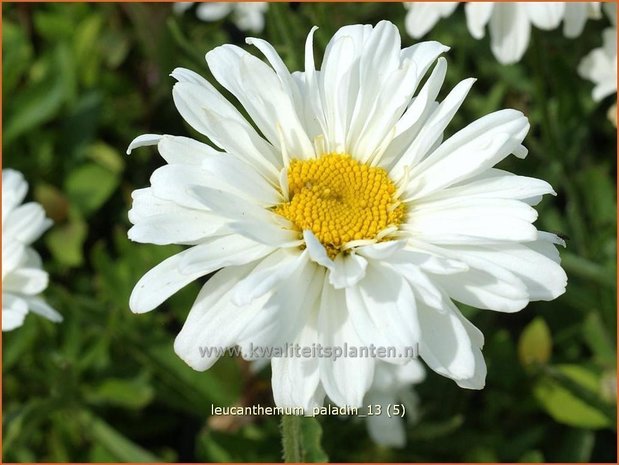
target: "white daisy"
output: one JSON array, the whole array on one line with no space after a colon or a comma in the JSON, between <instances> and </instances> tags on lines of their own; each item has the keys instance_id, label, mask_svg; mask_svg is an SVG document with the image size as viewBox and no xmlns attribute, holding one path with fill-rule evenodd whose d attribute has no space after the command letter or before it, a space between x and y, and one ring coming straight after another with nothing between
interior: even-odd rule
<instances>
[{"instance_id":1,"label":"white daisy","mask_svg":"<svg viewBox=\"0 0 619 465\"><path fill-rule=\"evenodd\" d=\"M268 7L268 2L242 2L238 3L228 2L199 2L196 11L196 15L201 21L210 22L219 21L230 14L233 22L240 30L258 33L262 31L265 23L264 16ZM179 2L173 4L173 9L178 13L182 13L191 7L195 2Z\"/></svg>"},{"instance_id":2,"label":"white daisy","mask_svg":"<svg viewBox=\"0 0 619 465\"><path fill-rule=\"evenodd\" d=\"M2 169L2 331L12 330L22 325L29 310L56 322L62 321L62 316L37 296L48 286L48 275L42 268L41 258L31 246L52 223L45 215L43 208L37 202L30 202L22 205L29 186L21 173L11 169Z\"/></svg>"},{"instance_id":3,"label":"white daisy","mask_svg":"<svg viewBox=\"0 0 619 465\"><path fill-rule=\"evenodd\" d=\"M617 90L617 37L616 14L616 4L604 4L605 10L608 14L613 26L604 30L602 35L603 41L603 46L593 50L579 63L578 72L582 77L595 83L592 93L593 99L597 102L612 94L616 94ZM608 118L616 125L616 103L608 110Z\"/></svg>"},{"instance_id":4,"label":"white daisy","mask_svg":"<svg viewBox=\"0 0 619 465\"><path fill-rule=\"evenodd\" d=\"M371 438L378 444L393 447L403 447L406 442L405 418L408 423L414 423L418 421L418 398L412 388L412 384L417 384L423 381L425 377L425 371L420 363L416 360L412 360L405 365L396 365L380 361L376 362L374 380L364 400L364 406L371 406L373 413L378 413L377 406L380 406L380 414L367 417L367 427ZM404 405L404 420L400 415L400 410L395 411L395 405L399 409Z\"/></svg>"},{"instance_id":5,"label":"white daisy","mask_svg":"<svg viewBox=\"0 0 619 465\"><path fill-rule=\"evenodd\" d=\"M425 42L401 49L399 32L393 24L382 20L377 26L357 25L342 27L329 42L319 71L314 66L312 29L306 41L305 72L290 73L272 46L262 39L248 39L266 58L268 64L235 45L223 45L207 53L206 61L215 79L237 98L258 130L204 78L187 69L175 69L174 102L184 119L219 149L185 137L147 134L134 139L128 150L154 144L168 164L153 172L150 187L133 192L130 239L141 242L192 246L150 270L136 285L129 303L135 313L151 311L186 284L220 269L203 287L175 343L175 352L196 370L208 370L218 356L204 353L203 346L280 347L285 343L336 348L345 345L395 347L401 356L414 347L433 370L456 381L462 387L478 389L484 386L486 368L481 352L484 337L458 310L451 298L472 306L506 312L521 311L531 300L551 300L564 292L566 281L554 244L561 241L553 235L536 231L534 205L553 188L547 183L492 168L510 153L522 158L528 153L521 144L530 126L520 111L504 110L484 116L443 142L442 135L475 80L464 79L439 104L436 99L445 77L447 62L438 56L449 49L438 42ZM338 406L359 406L372 383L376 359L369 357L274 357L272 363L274 397L277 405L309 408L322 403L325 392ZM402 364L408 360L395 355L384 360Z\"/></svg>"},{"instance_id":6,"label":"white daisy","mask_svg":"<svg viewBox=\"0 0 619 465\"><path fill-rule=\"evenodd\" d=\"M504 64L510 64L520 61L529 43L531 24L545 30L555 29L563 20L563 31L566 37L573 38L580 35L588 18L600 18L600 2L468 2L465 7L468 30L475 39L484 38L486 25L490 26L491 48L498 61ZM406 18L407 33L416 39L426 34L441 18L449 16L455 9L459 2L421 2L405 5L409 11Z\"/></svg>"}]
</instances>

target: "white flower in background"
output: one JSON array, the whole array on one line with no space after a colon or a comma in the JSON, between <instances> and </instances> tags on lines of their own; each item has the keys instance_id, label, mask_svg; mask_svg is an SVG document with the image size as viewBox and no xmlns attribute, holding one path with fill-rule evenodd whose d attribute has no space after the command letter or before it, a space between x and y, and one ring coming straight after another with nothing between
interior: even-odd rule
<instances>
[{"instance_id":1,"label":"white flower in background","mask_svg":"<svg viewBox=\"0 0 619 465\"><path fill-rule=\"evenodd\" d=\"M489 27L492 51L498 61L504 64L511 64L519 61L525 53L529 42L531 25L545 30L556 29L563 20L563 32L566 37L573 38L580 35L588 18L600 18L600 2L468 2L465 6L466 19L469 31L474 38L479 39L484 37L486 24ZM450 15L459 2L422 2L409 5L406 20L408 34L415 38L420 38L433 28L439 19Z\"/></svg>"},{"instance_id":2,"label":"white flower in background","mask_svg":"<svg viewBox=\"0 0 619 465\"><path fill-rule=\"evenodd\" d=\"M230 14L233 22L240 30L258 33L262 31L265 23L264 16L268 7L268 2L242 2L238 3L226 2L199 2L196 11L196 15L201 21L210 22L219 21ZM173 4L173 9L178 13L182 13L191 7L195 2L179 2Z\"/></svg>"},{"instance_id":3,"label":"white flower in background","mask_svg":"<svg viewBox=\"0 0 619 465\"><path fill-rule=\"evenodd\" d=\"M612 27L605 29L602 34L603 42L603 46L592 50L579 64L578 72L582 77L595 83L592 94L593 99L597 102L612 94L616 94L617 90L617 37L616 14L616 5L613 3L608 3L603 6L612 23ZM616 116L616 103L608 110L608 116L615 126L617 125Z\"/></svg>"},{"instance_id":4,"label":"white flower in background","mask_svg":"<svg viewBox=\"0 0 619 465\"><path fill-rule=\"evenodd\" d=\"M422 365L416 360L412 360L405 365L398 365L377 361L375 368L374 380L364 400L364 406L371 405L374 413L378 412L376 406L380 406L381 414L366 417L368 432L373 441L381 445L395 447L403 447L406 442L406 436L405 421L411 424L418 421L418 398L412 388L412 384L417 384L423 381L425 377L425 371ZM403 404L405 413L404 418L393 414L395 404L400 408ZM391 417L387 414L391 411Z\"/></svg>"},{"instance_id":5,"label":"white flower in background","mask_svg":"<svg viewBox=\"0 0 619 465\"><path fill-rule=\"evenodd\" d=\"M412 37L417 39L422 37L432 29L440 19L445 18L451 15L459 4L459 2L417 2L413 3L403 3L404 6L408 11L405 18L405 28L407 33Z\"/></svg>"},{"instance_id":6,"label":"white flower in background","mask_svg":"<svg viewBox=\"0 0 619 465\"><path fill-rule=\"evenodd\" d=\"M52 223L45 215L43 208L37 202L30 202L22 205L29 186L21 173L11 169L2 169L2 331L12 330L22 325L29 310L56 322L63 320L61 316L38 296L48 285L48 274L43 270L40 257L36 251L30 246Z\"/></svg>"},{"instance_id":7,"label":"white flower in background","mask_svg":"<svg viewBox=\"0 0 619 465\"><path fill-rule=\"evenodd\" d=\"M449 49L438 42L425 42L401 49L399 32L393 24L382 20L377 26L357 25L342 27L328 43L320 70L314 69L313 29L306 40L305 72L290 73L272 46L262 39L247 39L266 57L268 64L237 46L223 45L206 54L207 63L215 79L238 99L258 130L204 78L187 69L175 69L174 102L185 120L214 143L218 149L186 137L146 134L134 139L128 150L155 143L167 164L153 172L150 187L134 191L129 237L137 242L191 246L152 269L136 284L129 303L135 313L149 312L190 282L220 269L202 288L174 345L178 355L196 370L207 370L220 354L204 352L204 347L242 346L248 359L249 345L277 348L289 343L304 347L320 344L324 347L362 346L395 347L398 355L383 360L401 365L413 346L433 370L456 381L462 387L476 389L484 387L486 368L481 352L484 336L460 312L451 299L476 307L514 313L534 300L552 300L565 291L566 281L555 245L562 240L532 226L538 215L532 206L553 189L548 183L492 168L511 153L523 159L528 153L522 142L529 128L528 120L517 110L503 110L482 117L443 142L443 134L475 80L462 80L439 104L436 100L446 74L447 62L438 56ZM360 406L374 378L376 359L369 357L272 357L272 381L276 405L311 407L322 403L325 392L338 406Z\"/></svg>"}]
</instances>

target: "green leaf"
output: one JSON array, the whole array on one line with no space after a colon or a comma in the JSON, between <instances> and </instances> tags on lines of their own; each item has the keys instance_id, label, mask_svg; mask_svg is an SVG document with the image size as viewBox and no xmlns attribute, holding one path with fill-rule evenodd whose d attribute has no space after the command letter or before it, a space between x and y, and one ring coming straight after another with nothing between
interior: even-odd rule
<instances>
[{"instance_id":1,"label":"green leaf","mask_svg":"<svg viewBox=\"0 0 619 465\"><path fill-rule=\"evenodd\" d=\"M2 79L3 89L3 95L8 95L15 88L27 69L32 57L32 47L23 29L5 19L2 28L3 54L3 75Z\"/></svg>"},{"instance_id":2,"label":"green leaf","mask_svg":"<svg viewBox=\"0 0 619 465\"><path fill-rule=\"evenodd\" d=\"M74 219L66 224L54 227L50 232L45 235L45 242L54 256L54 259L66 266L78 266L82 264L84 260L82 249L88 231L85 223L79 219Z\"/></svg>"},{"instance_id":3,"label":"green leaf","mask_svg":"<svg viewBox=\"0 0 619 465\"><path fill-rule=\"evenodd\" d=\"M606 404L599 398L601 385L599 375L592 371L577 365L559 365L539 380L533 390L534 395L546 412L552 416L556 421L572 426L595 429L613 426L611 415L612 406Z\"/></svg>"},{"instance_id":4,"label":"green leaf","mask_svg":"<svg viewBox=\"0 0 619 465\"><path fill-rule=\"evenodd\" d=\"M47 122L56 116L59 112L66 96L66 88L62 78L62 71L58 64L61 60L62 47L58 46L54 53L45 57L43 65L48 70L42 77L20 93L13 97L7 105L5 124L3 135L3 146L6 146L16 138L34 128Z\"/></svg>"},{"instance_id":5,"label":"green leaf","mask_svg":"<svg viewBox=\"0 0 619 465\"><path fill-rule=\"evenodd\" d=\"M613 289L616 285L616 274L614 269L609 269L583 257L569 252L564 252L562 255L562 265L570 276L577 276L590 281L595 284L598 284Z\"/></svg>"},{"instance_id":6,"label":"green leaf","mask_svg":"<svg viewBox=\"0 0 619 465\"><path fill-rule=\"evenodd\" d=\"M538 317L526 326L520 337L518 344L518 353L520 362L524 366L528 366L536 364L546 364L550 358L552 350L552 342L550 330L542 317Z\"/></svg>"},{"instance_id":7,"label":"green leaf","mask_svg":"<svg viewBox=\"0 0 619 465\"><path fill-rule=\"evenodd\" d=\"M614 176L610 176L608 165L597 165L590 166L580 172L576 173L577 181L588 194L584 197L588 214L594 224L600 226L607 224L616 224L617 218L616 202L614 201L616 188L613 182ZM614 155L609 152L608 156Z\"/></svg>"},{"instance_id":8,"label":"green leaf","mask_svg":"<svg viewBox=\"0 0 619 465\"><path fill-rule=\"evenodd\" d=\"M83 264L83 253L82 248L87 235L87 225L79 218L77 217L72 219L67 223L63 225L55 225L45 236L45 241L55 260L66 266L73 267Z\"/></svg>"},{"instance_id":9,"label":"green leaf","mask_svg":"<svg viewBox=\"0 0 619 465\"><path fill-rule=\"evenodd\" d=\"M109 404L136 410L144 407L152 401L155 393L153 388L146 379L138 377L134 379L123 379L115 378L107 379L93 388L89 389L86 393L86 397L88 401L96 404Z\"/></svg>"},{"instance_id":10,"label":"green leaf","mask_svg":"<svg viewBox=\"0 0 619 465\"><path fill-rule=\"evenodd\" d=\"M616 356L614 344L612 342L607 327L604 326L598 312L591 312L586 319L583 328L583 335L585 340L589 346L598 362L607 366L612 367L616 366Z\"/></svg>"},{"instance_id":11,"label":"green leaf","mask_svg":"<svg viewBox=\"0 0 619 465\"><path fill-rule=\"evenodd\" d=\"M83 410L82 415L82 419L91 437L103 446L120 462L136 462L140 463L155 462L162 462L159 458L127 438L100 418L89 412Z\"/></svg>"},{"instance_id":12,"label":"green leaf","mask_svg":"<svg viewBox=\"0 0 619 465\"><path fill-rule=\"evenodd\" d=\"M124 168L125 164L124 158L120 155L119 151L109 145L102 142L97 142L88 147L87 152L87 157L96 162L103 167L114 173L121 173Z\"/></svg>"},{"instance_id":13,"label":"green leaf","mask_svg":"<svg viewBox=\"0 0 619 465\"><path fill-rule=\"evenodd\" d=\"M101 53L93 53L97 48L102 26L102 16L94 14L86 18L77 26L73 40L75 57L81 74L80 77L81 82L87 87L92 86L101 75L100 71Z\"/></svg>"},{"instance_id":14,"label":"green leaf","mask_svg":"<svg viewBox=\"0 0 619 465\"><path fill-rule=\"evenodd\" d=\"M105 168L93 163L89 163L82 166L71 172L65 183L65 190L72 203L86 216L98 210L112 194L115 190L119 183L118 175Z\"/></svg>"}]
</instances>

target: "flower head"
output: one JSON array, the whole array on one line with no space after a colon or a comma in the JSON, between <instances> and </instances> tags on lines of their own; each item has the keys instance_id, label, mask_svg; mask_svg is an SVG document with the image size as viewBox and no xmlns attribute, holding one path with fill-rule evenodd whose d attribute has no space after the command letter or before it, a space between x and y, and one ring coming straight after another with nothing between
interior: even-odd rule
<instances>
[{"instance_id":1,"label":"flower head","mask_svg":"<svg viewBox=\"0 0 619 465\"><path fill-rule=\"evenodd\" d=\"M148 134L137 137L128 149L155 144L167 164L153 172L150 187L134 191L129 237L138 242L187 244L191 247L154 267L137 284L129 300L133 312L151 311L187 283L220 269L203 287L175 343L176 353L195 369L206 370L216 361L217 353L206 354L200 347L318 345L335 350L344 346L396 348L375 357L272 357L274 399L278 405L311 407L322 403L325 394L338 405L359 406L372 384L377 360L402 365L414 357L408 349L418 347L419 355L433 370L456 381L462 387L478 389L484 386L486 368L481 352L483 334L462 316L452 299L477 307L506 312L520 311L532 300L551 300L564 292L566 281L554 244L561 241L556 236L538 231L532 224L538 216L532 206L553 189L545 182L492 168L511 153L523 159L528 151L521 145L530 125L519 111L504 110L484 116L443 142L443 133L475 81L469 78L459 83L439 104L436 99L445 77L447 61L439 56L449 49L437 42L424 42L402 49L398 29L384 20L375 26L359 25L342 27L329 42L319 71L315 68L312 48L314 29L307 38L304 72L290 73L272 46L261 39L247 39L266 57L267 63L236 46L225 45L208 52L205 58L214 77L241 103L257 129L205 79L187 69L175 69L174 101L184 119L218 148L188 138Z\"/></svg>"},{"instance_id":2,"label":"flower head","mask_svg":"<svg viewBox=\"0 0 619 465\"><path fill-rule=\"evenodd\" d=\"M489 25L492 52L500 63L509 64L518 62L524 54L529 42L531 25L544 30L556 29L562 20L564 36L572 38L580 35L588 18L600 16L600 2L467 2L465 8L468 30L475 39L482 39L485 34L484 28ZM406 18L406 30L413 38L419 38L426 34L441 18L451 15L459 2L416 2L404 5L409 11Z\"/></svg>"},{"instance_id":3,"label":"flower head","mask_svg":"<svg viewBox=\"0 0 619 465\"><path fill-rule=\"evenodd\" d=\"M22 325L29 310L56 322L62 321L62 316L37 296L48 286L48 275L42 268L41 258L30 245L41 236L43 232L51 226L51 220L45 217L45 213L40 204L33 202L22 204L29 186L21 173L11 169L2 169L2 176L2 331L12 330Z\"/></svg>"}]
</instances>

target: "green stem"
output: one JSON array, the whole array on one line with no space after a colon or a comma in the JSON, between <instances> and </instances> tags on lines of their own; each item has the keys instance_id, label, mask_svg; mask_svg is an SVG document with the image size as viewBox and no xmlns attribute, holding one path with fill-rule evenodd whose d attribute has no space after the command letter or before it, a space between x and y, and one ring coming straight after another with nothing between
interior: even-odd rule
<instances>
[{"instance_id":1,"label":"green stem","mask_svg":"<svg viewBox=\"0 0 619 465\"><path fill-rule=\"evenodd\" d=\"M301 417L294 415L283 415L281 421L282 442L283 448L283 458L286 463L298 463L303 461L303 455L301 425Z\"/></svg>"}]
</instances>

